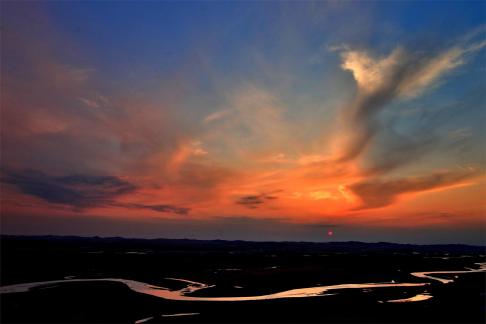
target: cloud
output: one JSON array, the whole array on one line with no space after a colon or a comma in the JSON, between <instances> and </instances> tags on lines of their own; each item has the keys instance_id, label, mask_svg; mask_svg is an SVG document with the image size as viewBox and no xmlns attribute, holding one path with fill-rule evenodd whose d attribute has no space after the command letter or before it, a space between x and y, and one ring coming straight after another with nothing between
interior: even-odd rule
<instances>
[{"instance_id":1,"label":"cloud","mask_svg":"<svg viewBox=\"0 0 486 324\"><path fill-rule=\"evenodd\" d=\"M369 154L371 158L368 164L365 168L365 174L370 175L380 175L395 169L398 167L411 163L416 163L422 157L438 148L440 140L436 135L431 132L430 128L426 128L410 135L403 135L394 130L393 127L385 127L380 131L385 135L375 139L375 145L369 149Z\"/></svg>"},{"instance_id":2,"label":"cloud","mask_svg":"<svg viewBox=\"0 0 486 324\"><path fill-rule=\"evenodd\" d=\"M406 55L404 51L400 49L395 49L389 56L382 58L374 58L364 51L350 50L346 50L340 54L343 62L341 66L344 70L348 70L352 72L353 76L357 83L358 89L361 93L371 94L378 91L382 88L386 87L388 82L392 77L400 62L404 60Z\"/></svg>"},{"instance_id":3,"label":"cloud","mask_svg":"<svg viewBox=\"0 0 486 324\"><path fill-rule=\"evenodd\" d=\"M464 128L459 128L451 131L448 133L448 137L453 140L461 140L469 138L473 136L473 133L470 127L462 127Z\"/></svg>"},{"instance_id":4,"label":"cloud","mask_svg":"<svg viewBox=\"0 0 486 324\"><path fill-rule=\"evenodd\" d=\"M39 171L26 171L22 172L9 172L1 181L15 185L22 192L42 199L49 202L64 204L80 207L96 206L104 203L108 200L119 195L133 191L135 187L129 183L121 180L115 177L105 176L100 177L98 176L76 175L64 177L51 177Z\"/></svg>"},{"instance_id":5,"label":"cloud","mask_svg":"<svg viewBox=\"0 0 486 324\"><path fill-rule=\"evenodd\" d=\"M208 123L222 119L233 113L233 111L228 109L226 110L222 110L212 113L205 117L203 121L204 123Z\"/></svg>"},{"instance_id":6,"label":"cloud","mask_svg":"<svg viewBox=\"0 0 486 324\"><path fill-rule=\"evenodd\" d=\"M186 215L190 212L190 208L180 207L174 205L164 204L159 204L151 205L135 203L113 203L110 205L117 207L127 208L132 209L143 209L150 210L158 212L167 213L172 213L182 215Z\"/></svg>"},{"instance_id":7,"label":"cloud","mask_svg":"<svg viewBox=\"0 0 486 324\"><path fill-rule=\"evenodd\" d=\"M458 184L467 179L475 177L480 174L477 170L471 169L465 170L437 172L429 175L414 177L383 180L375 179L358 182L346 187L361 199L363 204L356 209L367 209L383 207L390 205L402 194L419 192L446 187Z\"/></svg>"},{"instance_id":8,"label":"cloud","mask_svg":"<svg viewBox=\"0 0 486 324\"><path fill-rule=\"evenodd\" d=\"M73 207L77 209L82 209L98 207L118 207L132 209L143 209L166 213L173 213L183 215L189 213L189 208L180 207L168 204L146 204L117 202L116 198L136 191L138 187L127 181L115 176L107 176L85 175L80 174L65 176L51 176L39 171L31 170L24 171L5 171L2 176L1 181L12 185L25 194L39 198L50 203L63 205Z\"/></svg>"},{"instance_id":9,"label":"cloud","mask_svg":"<svg viewBox=\"0 0 486 324\"><path fill-rule=\"evenodd\" d=\"M40 198L48 202L53 203L74 206L72 207L83 208L105 205L110 201L118 196L132 192L136 190L136 186L128 182L117 177L111 176L76 175L57 177L48 175L39 171L29 170L25 171L5 171L1 181L13 185L23 193Z\"/></svg>"},{"instance_id":10,"label":"cloud","mask_svg":"<svg viewBox=\"0 0 486 324\"><path fill-rule=\"evenodd\" d=\"M224 183L233 177L238 175L230 169L221 166L211 161L213 163L193 162L188 161L184 163L180 168L175 176L175 183L194 188L203 189L204 191L204 196L208 196L208 191L219 186L220 184Z\"/></svg>"},{"instance_id":11,"label":"cloud","mask_svg":"<svg viewBox=\"0 0 486 324\"><path fill-rule=\"evenodd\" d=\"M83 46L57 26L57 22L43 6L29 6L12 4L8 9L2 32L2 84L0 132L3 166L18 169L36 169L51 174L121 174L133 176L164 175L162 170L182 143L189 142L196 131L194 126L188 127L183 120L183 115L176 105L175 98L181 90L165 83L166 79L160 80L164 90L155 94L150 90L135 89L132 82L123 82L88 58L90 49ZM194 147L194 155L205 155L204 148ZM25 19L32 22L26 26ZM172 79L172 75L167 75L167 79ZM127 71L117 71L121 74Z\"/></svg>"},{"instance_id":12,"label":"cloud","mask_svg":"<svg viewBox=\"0 0 486 324\"><path fill-rule=\"evenodd\" d=\"M351 135L340 158L341 161L353 160L367 150L375 137L382 127L378 119L379 115L388 104L398 99L403 100L418 96L424 91L434 85L448 72L463 64L466 56L483 48L486 44L482 41L467 45L459 45L443 50L417 51L408 51L402 48L395 49L388 56L380 57L374 57L366 51L345 49L341 54L342 60L342 69L351 71L357 84L358 94L348 112L346 119Z\"/></svg>"},{"instance_id":13,"label":"cloud","mask_svg":"<svg viewBox=\"0 0 486 324\"><path fill-rule=\"evenodd\" d=\"M229 91L222 107L219 111L206 117L206 132L201 140L227 161L254 164L254 160L247 159L249 156L262 155L271 152L286 152L296 144L295 138L292 134L292 126L285 117L285 106L276 93L256 84L246 82L242 85L236 87Z\"/></svg>"},{"instance_id":14,"label":"cloud","mask_svg":"<svg viewBox=\"0 0 486 324\"><path fill-rule=\"evenodd\" d=\"M240 197L237 199L236 203L247 207L252 209L256 208L260 205L270 200L278 199L278 197L273 195L261 194L257 195L251 195Z\"/></svg>"},{"instance_id":15,"label":"cloud","mask_svg":"<svg viewBox=\"0 0 486 324\"><path fill-rule=\"evenodd\" d=\"M315 190L317 191L313 191L309 192L309 197L314 200L334 200L338 199L332 192L324 190Z\"/></svg>"}]
</instances>

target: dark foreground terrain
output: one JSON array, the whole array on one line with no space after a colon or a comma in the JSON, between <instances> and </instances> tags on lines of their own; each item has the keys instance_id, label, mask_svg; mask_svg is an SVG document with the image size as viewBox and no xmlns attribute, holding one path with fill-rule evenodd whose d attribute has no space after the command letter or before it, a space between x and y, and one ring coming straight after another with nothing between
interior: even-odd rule
<instances>
[{"instance_id":1,"label":"dark foreground terrain","mask_svg":"<svg viewBox=\"0 0 486 324\"><path fill-rule=\"evenodd\" d=\"M275 322L312 323L484 323L486 319L486 272L437 274L432 276L453 281L447 284L435 279L414 277L411 272L442 271L466 271L478 269L485 260L486 248L460 245L443 245L425 246L378 243L343 242L339 243L284 243L228 241L164 240L143 240L112 238L47 237L25 237L1 236L1 322L91 323L100 322L141 323L226 322L255 323ZM336 288L321 295L308 297L237 301L205 300L172 300L134 291L122 282L105 280L91 281L75 281L75 279L106 279L111 278L129 279L157 286L148 289L155 291L163 287L183 296L211 297L261 296L300 288L369 283L422 283L426 284L407 287ZM60 283L40 284L21 292L4 290L10 285L54 280L66 280ZM191 292L183 289L196 284L167 278L183 279L210 285ZM392 302L413 297L417 295L431 296L428 300Z\"/></svg>"}]
</instances>

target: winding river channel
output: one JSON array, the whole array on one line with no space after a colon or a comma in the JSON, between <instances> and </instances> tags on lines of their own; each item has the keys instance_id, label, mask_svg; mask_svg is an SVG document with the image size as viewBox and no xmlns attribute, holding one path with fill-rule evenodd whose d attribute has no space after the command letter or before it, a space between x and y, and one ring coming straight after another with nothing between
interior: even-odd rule
<instances>
[{"instance_id":1,"label":"winding river channel","mask_svg":"<svg viewBox=\"0 0 486 324\"><path fill-rule=\"evenodd\" d=\"M377 288L400 287L417 287L429 285L431 281L437 281L443 284L451 283L454 279L445 279L436 276L443 274L460 274L480 272L486 272L486 263L477 263L479 269L472 269L457 271L441 271L419 272L412 272L411 275L420 278L428 280L430 282L414 283L398 283L392 282L378 283L342 284L301 288L288 290L271 294L252 296L230 297L201 297L191 296L190 294L196 291L213 287L213 286L202 283L184 279L172 278L165 279L184 282L187 286L178 290L171 290L165 287L161 287L138 281L116 278L84 279L70 279L27 283L4 286L0 287L0 294L28 292L32 288L36 287L41 288L49 288L65 283L106 281L123 283L131 289L136 292L170 300L200 301L233 302L267 300L286 298L300 298L333 295L332 291L336 290L351 289L364 289ZM431 294L422 293L412 297L404 299L390 300L387 302L412 302L426 300L432 298Z\"/></svg>"}]
</instances>

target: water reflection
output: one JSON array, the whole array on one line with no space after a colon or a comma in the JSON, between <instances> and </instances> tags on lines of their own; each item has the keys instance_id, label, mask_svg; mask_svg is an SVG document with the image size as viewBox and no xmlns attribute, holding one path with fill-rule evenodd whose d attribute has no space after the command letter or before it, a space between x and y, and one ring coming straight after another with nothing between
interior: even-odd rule
<instances>
[{"instance_id":1,"label":"water reflection","mask_svg":"<svg viewBox=\"0 0 486 324\"><path fill-rule=\"evenodd\" d=\"M446 279L434 276L431 275L434 274L434 275L441 274L461 274L466 273L485 272L486 270L486 263L474 263L480 266L480 268L478 269L473 269L467 268L467 270L453 271L441 271L419 272L414 272L410 274L412 275L421 278L423 278L435 280L440 282L446 284L450 283L454 281L453 279Z\"/></svg>"},{"instance_id":2,"label":"water reflection","mask_svg":"<svg viewBox=\"0 0 486 324\"><path fill-rule=\"evenodd\" d=\"M173 317L190 316L198 315L201 313L177 313L175 314L162 314L161 317Z\"/></svg>"},{"instance_id":3,"label":"water reflection","mask_svg":"<svg viewBox=\"0 0 486 324\"><path fill-rule=\"evenodd\" d=\"M293 289L271 294L253 296L231 297L203 297L189 296L194 292L207 288L214 287L206 284L184 279L174 278L167 278L165 279L183 282L188 286L178 290L174 290L137 281L117 278L104 278L102 279L74 279L27 283L0 287L0 294L26 292L35 287L44 288L52 287L58 284L76 282L87 282L106 281L123 283L133 291L153 296L171 300L200 301L226 301L224 302L266 300L286 298L300 298L331 295L325 293L335 290L358 289L382 288L395 287L418 287L427 285L430 283L397 283L393 282L380 283L344 284L312 287ZM482 272L486 272L486 263L479 263L480 268L476 269L460 271L447 271L415 272L410 274L416 277L435 280L445 284L454 281L451 279L445 279L432 276L432 274L452 274ZM426 300L433 297L428 294L422 293L410 298L404 299L392 300L388 302L402 302Z\"/></svg>"},{"instance_id":4,"label":"water reflection","mask_svg":"<svg viewBox=\"0 0 486 324\"><path fill-rule=\"evenodd\" d=\"M421 293L423 294L418 294L412 297L408 298L392 300L388 300L387 302L395 303L410 302L422 301L427 300L433 297L433 296L427 293Z\"/></svg>"},{"instance_id":5,"label":"water reflection","mask_svg":"<svg viewBox=\"0 0 486 324\"><path fill-rule=\"evenodd\" d=\"M289 290L272 294L254 296L232 297L200 297L190 296L188 295L198 290L213 287L205 284L183 279L170 279L189 282L188 286L179 290L169 290L168 288L152 285L137 281L117 278L104 278L102 279L76 279L30 283L0 287L0 294L20 292L25 292L34 287L42 287L56 284L72 282L83 282L104 281L119 282L125 284L133 291L153 296L171 300L202 301L249 301L264 300L286 298L298 298L320 296L325 296L325 293L332 290L353 289L395 287L414 287L427 285L427 283L375 283L353 284L345 284L325 286L302 288Z\"/></svg>"},{"instance_id":6,"label":"water reflection","mask_svg":"<svg viewBox=\"0 0 486 324\"><path fill-rule=\"evenodd\" d=\"M155 317L148 317L143 319L137 320L136 319L135 324L138 324L146 322L153 319Z\"/></svg>"}]
</instances>

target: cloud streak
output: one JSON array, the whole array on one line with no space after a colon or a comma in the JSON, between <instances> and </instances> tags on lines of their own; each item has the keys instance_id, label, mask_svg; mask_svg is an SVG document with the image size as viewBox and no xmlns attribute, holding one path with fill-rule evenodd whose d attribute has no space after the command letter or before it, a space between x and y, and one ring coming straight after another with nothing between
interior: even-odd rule
<instances>
[{"instance_id":1,"label":"cloud streak","mask_svg":"<svg viewBox=\"0 0 486 324\"><path fill-rule=\"evenodd\" d=\"M39 171L32 170L18 171L13 171L4 171L1 180L4 183L12 185L24 194L36 197L52 204L58 204L72 207L79 210L100 207L118 207L131 209L148 210L164 213L173 213L181 215L186 215L191 209L167 204L147 204L118 202L116 199L120 197L137 191L139 188L133 184L116 176L101 176L80 174L65 176L51 176Z\"/></svg>"},{"instance_id":2,"label":"cloud streak","mask_svg":"<svg viewBox=\"0 0 486 324\"><path fill-rule=\"evenodd\" d=\"M158 204L150 205L152 204L129 203L116 203L114 202L109 205L116 207L119 207L131 209L142 210L149 210L164 213L172 213L180 215L188 215L190 208L181 207L173 205L167 204Z\"/></svg>"},{"instance_id":3,"label":"cloud streak","mask_svg":"<svg viewBox=\"0 0 486 324\"><path fill-rule=\"evenodd\" d=\"M278 199L278 197L273 195L261 194L257 195L251 195L240 197L236 200L236 203L252 209L259 208L257 207L271 200Z\"/></svg>"},{"instance_id":4,"label":"cloud streak","mask_svg":"<svg viewBox=\"0 0 486 324\"><path fill-rule=\"evenodd\" d=\"M119 196L136 191L137 187L130 183L117 177L111 176L74 175L58 177L54 176L50 176L40 171L30 170L25 171L6 171L2 177L2 182L13 185L21 191L22 193L40 198L45 201L57 204L69 205L78 208L87 208L105 205L113 199Z\"/></svg>"},{"instance_id":5,"label":"cloud streak","mask_svg":"<svg viewBox=\"0 0 486 324\"><path fill-rule=\"evenodd\" d=\"M449 171L438 172L428 175L423 176L383 180L376 179L360 181L347 187L362 200L362 204L356 209L359 210L384 207L393 203L401 195L409 193L416 193L436 189L444 188L450 186L459 184L466 180L480 175L479 171L472 169L467 170Z\"/></svg>"}]
</instances>

